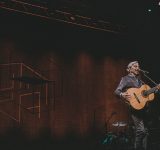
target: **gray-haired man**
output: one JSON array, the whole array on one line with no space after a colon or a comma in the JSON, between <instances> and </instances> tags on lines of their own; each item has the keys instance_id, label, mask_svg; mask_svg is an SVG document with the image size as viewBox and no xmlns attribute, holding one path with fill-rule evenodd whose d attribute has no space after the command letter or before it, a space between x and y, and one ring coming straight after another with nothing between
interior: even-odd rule
<instances>
[{"instance_id":1,"label":"gray-haired man","mask_svg":"<svg viewBox=\"0 0 160 150\"><path fill-rule=\"evenodd\" d=\"M126 76L122 77L120 82L118 86L115 91L115 93L119 98L123 100L129 104L130 98L131 100L131 96L127 91L127 89L132 88L140 88L144 83L140 78L140 72L139 74L140 69L138 61L133 61L128 64L127 69L128 74ZM140 110L135 109L128 105L130 107L128 107L130 111L129 111L135 127L135 142L134 146L135 150L147 150L147 143L148 131L146 125L146 107Z\"/></svg>"}]
</instances>

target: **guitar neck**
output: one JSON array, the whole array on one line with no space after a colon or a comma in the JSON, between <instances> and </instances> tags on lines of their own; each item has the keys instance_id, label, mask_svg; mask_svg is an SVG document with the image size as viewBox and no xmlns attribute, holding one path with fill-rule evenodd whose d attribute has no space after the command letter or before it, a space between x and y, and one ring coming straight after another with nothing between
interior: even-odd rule
<instances>
[{"instance_id":1,"label":"guitar neck","mask_svg":"<svg viewBox=\"0 0 160 150\"><path fill-rule=\"evenodd\" d=\"M145 95L150 95L150 94L155 92L157 89L157 87L154 87L150 89L146 91L145 90Z\"/></svg>"}]
</instances>

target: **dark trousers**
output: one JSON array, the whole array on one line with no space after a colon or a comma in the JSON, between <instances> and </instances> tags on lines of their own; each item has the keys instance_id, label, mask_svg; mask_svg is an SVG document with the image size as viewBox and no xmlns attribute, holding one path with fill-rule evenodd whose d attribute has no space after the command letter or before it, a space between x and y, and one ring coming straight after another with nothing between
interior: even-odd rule
<instances>
[{"instance_id":1,"label":"dark trousers","mask_svg":"<svg viewBox=\"0 0 160 150\"><path fill-rule=\"evenodd\" d=\"M145 123L143 119L136 117L138 116L132 115L133 123L134 121L135 131L135 141L134 146L135 150L147 150L147 143L148 131L145 125Z\"/></svg>"}]
</instances>

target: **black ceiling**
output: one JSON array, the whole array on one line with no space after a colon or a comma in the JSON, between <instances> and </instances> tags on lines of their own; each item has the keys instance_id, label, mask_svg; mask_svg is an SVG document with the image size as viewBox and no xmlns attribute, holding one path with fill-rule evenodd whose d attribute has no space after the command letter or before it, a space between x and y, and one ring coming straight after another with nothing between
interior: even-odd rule
<instances>
[{"instance_id":1,"label":"black ceiling","mask_svg":"<svg viewBox=\"0 0 160 150\"><path fill-rule=\"evenodd\" d=\"M158 0L136 0L132 1L128 0L46 0L48 1L45 0L50 8L57 9L66 9L74 11L83 15L88 15L97 18L107 19L111 19L114 21L118 21L125 22L132 21L134 22L136 18L141 18L145 17L146 13L147 13L149 8L152 8L154 12L156 8L157 10L158 4Z\"/></svg>"},{"instance_id":2,"label":"black ceiling","mask_svg":"<svg viewBox=\"0 0 160 150\"><path fill-rule=\"evenodd\" d=\"M71 11L85 15L90 15L94 17L97 17L106 19L111 18L117 20L123 20L125 21L132 18L133 19L136 17L143 17L147 12L149 8L152 8L154 12L156 10L154 9L159 9L159 8L158 4L159 0L136 0L132 1L128 0L18 0L21 1L25 1L31 3L36 3L44 5L52 9L62 9L66 10Z\"/></svg>"}]
</instances>

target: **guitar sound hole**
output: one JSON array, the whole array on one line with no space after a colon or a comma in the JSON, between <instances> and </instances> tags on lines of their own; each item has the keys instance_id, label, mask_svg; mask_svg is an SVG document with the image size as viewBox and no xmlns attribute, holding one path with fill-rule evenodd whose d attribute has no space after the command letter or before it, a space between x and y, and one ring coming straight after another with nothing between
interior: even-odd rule
<instances>
[{"instance_id":1,"label":"guitar sound hole","mask_svg":"<svg viewBox=\"0 0 160 150\"><path fill-rule=\"evenodd\" d=\"M147 95L147 91L144 90L140 93L145 97L149 96Z\"/></svg>"}]
</instances>

